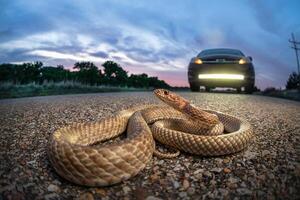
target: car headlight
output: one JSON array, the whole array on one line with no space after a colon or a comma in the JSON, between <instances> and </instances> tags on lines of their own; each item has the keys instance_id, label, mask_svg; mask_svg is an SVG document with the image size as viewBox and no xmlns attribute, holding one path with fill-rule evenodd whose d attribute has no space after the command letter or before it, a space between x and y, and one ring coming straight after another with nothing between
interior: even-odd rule
<instances>
[{"instance_id":1,"label":"car headlight","mask_svg":"<svg viewBox=\"0 0 300 200\"><path fill-rule=\"evenodd\" d=\"M243 58L239 60L239 64L246 64L247 62L247 60Z\"/></svg>"},{"instance_id":2,"label":"car headlight","mask_svg":"<svg viewBox=\"0 0 300 200\"><path fill-rule=\"evenodd\" d=\"M202 60L198 58L195 58L194 61L195 64L203 64Z\"/></svg>"}]
</instances>

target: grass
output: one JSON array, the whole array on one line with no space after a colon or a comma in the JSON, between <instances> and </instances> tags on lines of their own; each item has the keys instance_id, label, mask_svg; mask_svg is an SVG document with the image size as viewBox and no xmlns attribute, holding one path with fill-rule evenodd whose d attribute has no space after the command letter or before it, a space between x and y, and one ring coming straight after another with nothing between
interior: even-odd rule
<instances>
[{"instance_id":1,"label":"grass","mask_svg":"<svg viewBox=\"0 0 300 200\"><path fill-rule=\"evenodd\" d=\"M263 91L264 92L259 92L255 94L267 96L274 97L282 98L291 100L300 101L300 90L280 90L273 88L268 88Z\"/></svg>"},{"instance_id":2,"label":"grass","mask_svg":"<svg viewBox=\"0 0 300 200\"><path fill-rule=\"evenodd\" d=\"M86 85L76 82L66 81L68 82L56 82L58 83L50 82L46 82L40 85L40 84L31 83L25 85L15 84L8 82L0 84L0 99L7 98L18 98L22 97L41 96L53 95L70 94L88 93L109 92L132 91L145 91L150 89L143 88L121 87L102 85L98 86L94 86Z\"/></svg>"}]
</instances>

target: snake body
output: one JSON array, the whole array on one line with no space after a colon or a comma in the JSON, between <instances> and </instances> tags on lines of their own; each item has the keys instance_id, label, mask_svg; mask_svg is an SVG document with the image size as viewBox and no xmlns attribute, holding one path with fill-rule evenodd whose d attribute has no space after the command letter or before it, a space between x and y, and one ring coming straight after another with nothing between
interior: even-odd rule
<instances>
[{"instance_id":1,"label":"snake body","mask_svg":"<svg viewBox=\"0 0 300 200\"><path fill-rule=\"evenodd\" d=\"M153 155L164 156L155 150L155 143L154 139L161 143L181 151L204 156L214 156L230 154L240 151L248 145L253 136L251 125L247 122L238 118L219 112L208 110L202 110L191 105L188 101L176 94L163 89L155 90L155 95L169 105L168 107L155 105L139 106L118 112L115 116L90 123L78 123L72 126L61 128L54 132L50 137L48 148L48 156L51 163L58 174L64 178L76 184L88 186L105 186L115 184L128 179L134 176L142 170L151 159ZM115 138L126 131L127 137L119 142L110 144L94 145L100 142Z\"/></svg>"}]
</instances>

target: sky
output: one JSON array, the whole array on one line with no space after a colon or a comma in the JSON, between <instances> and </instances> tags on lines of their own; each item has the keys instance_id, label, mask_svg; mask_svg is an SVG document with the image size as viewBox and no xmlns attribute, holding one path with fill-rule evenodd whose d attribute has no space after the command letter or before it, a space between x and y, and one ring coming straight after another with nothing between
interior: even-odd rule
<instances>
[{"instance_id":1,"label":"sky","mask_svg":"<svg viewBox=\"0 0 300 200\"><path fill-rule=\"evenodd\" d=\"M146 73L151 76L157 76L173 86L188 86L187 75L187 67L191 58L197 55L202 49L223 47L240 49L245 55L252 56L256 72L256 85L262 89L269 87L284 87L290 73L297 70L295 53L290 47L288 40L292 32L300 42L300 0L210 0L206 1L198 0L153 0L149 1L137 0L86 0L82 1L76 0L0 0L0 63L17 63L41 61L46 65L55 66L62 63L66 68L72 68L75 62L82 61L91 61L100 67L106 60L112 60L118 63L130 74Z\"/></svg>"}]
</instances>

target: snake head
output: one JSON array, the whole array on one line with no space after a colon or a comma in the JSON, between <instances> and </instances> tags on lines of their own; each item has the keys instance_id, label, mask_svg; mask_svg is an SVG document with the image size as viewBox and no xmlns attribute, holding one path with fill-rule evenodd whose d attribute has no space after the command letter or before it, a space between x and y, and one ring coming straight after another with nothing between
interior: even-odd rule
<instances>
[{"instance_id":1,"label":"snake head","mask_svg":"<svg viewBox=\"0 0 300 200\"><path fill-rule=\"evenodd\" d=\"M155 95L161 100L170 106L176 109L177 110L182 110L189 102L187 100L180 96L168 90L164 89L155 89L154 92Z\"/></svg>"}]
</instances>

